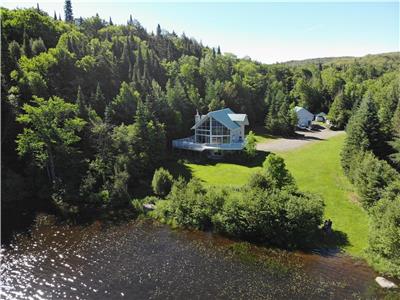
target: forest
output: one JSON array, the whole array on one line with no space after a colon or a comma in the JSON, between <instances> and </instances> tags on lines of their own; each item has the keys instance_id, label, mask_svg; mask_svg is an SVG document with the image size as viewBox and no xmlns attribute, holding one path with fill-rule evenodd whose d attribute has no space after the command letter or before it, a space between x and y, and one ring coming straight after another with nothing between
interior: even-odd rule
<instances>
[{"instance_id":1,"label":"forest","mask_svg":"<svg viewBox=\"0 0 400 300\"><path fill-rule=\"evenodd\" d=\"M400 53L390 53L354 58L319 59L267 65L247 58L240 58L217 47L206 46L184 34L180 35L157 26L154 32L149 32L131 15L125 25L114 24L111 18L106 22L97 15L89 18L75 18L69 6L64 21L37 8L10 10L2 7L1 60L2 153L1 158L2 184L2 225L11 231L22 225L16 216L26 215L43 210L51 211L63 218L73 219L99 212L132 206L132 200L152 195L153 173L171 158L171 139L189 136L196 109L202 114L225 107L248 115L252 129L262 127L271 135L290 136L295 131L294 105L302 106L314 113L327 112L333 129L346 129L347 135L342 154L343 170L358 191L361 204L371 215L369 258L377 269L400 275L400 181ZM170 199L157 209L158 219L170 216L180 225L201 228L212 226L227 234L257 241L269 239L279 246L288 241L295 247L307 241L307 237L322 221L322 201L299 191L290 181L282 162L272 159L265 166L266 175L277 169L276 177L263 179L256 175L249 184L235 195L229 195L221 191L205 191L197 181L186 182L166 174L167 192L158 192L158 197ZM260 206L279 208L276 214L285 219L292 217L293 223L272 224L268 231L262 232L271 216L259 215L246 229L233 217L238 210L248 209L246 216L254 215ZM194 210L192 219L189 210L199 206L203 218ZM305 228L294 226L309 218ZM197 202L201 199L208 199L206 208ZM288 233L285 237L279 236L279 231ZM278 180L280 174L286 174L282 181ZM292 207L303 207L295 212Z\"/></svg>"}]
</instances>

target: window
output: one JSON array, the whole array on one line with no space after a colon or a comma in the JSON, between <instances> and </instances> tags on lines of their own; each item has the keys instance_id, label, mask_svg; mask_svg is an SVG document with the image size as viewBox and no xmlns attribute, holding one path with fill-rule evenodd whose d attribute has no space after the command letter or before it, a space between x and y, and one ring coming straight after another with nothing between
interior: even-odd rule
<instances>
[{"instance_id":1,"label":"window","mask_svg":"<svg viewBox=\"0 0 400 300\"><path fill-rule=\"evenodd\" d=\"M210 119L207 119L195 130L196 134L196 143L201 143L201 144L205 143L218 144L230 144L230 130L219 122L211 118L211 128L210 125ZM212 136L212 139L209 137Z\"/></svg>"},{"instance_id":2,"label":"window","mask_svg":"<svg viewBox=\"0 0 400 300\"><path fill-rule=\"evenodd\" d=\"M196 135L196 143L204 144L205 143L210 143L210 137L207 135Z\"/></svg>"},{"instance_id":3,"label":"window","mask_svg":"<svg viewBox=\"0 0 400 300\"><path fill-rule=\"evenodd\" d=\"M229 129L227 128L219 122L213 119L212 120L212 135L229 135Z\"/></svg>"}]
</instances>

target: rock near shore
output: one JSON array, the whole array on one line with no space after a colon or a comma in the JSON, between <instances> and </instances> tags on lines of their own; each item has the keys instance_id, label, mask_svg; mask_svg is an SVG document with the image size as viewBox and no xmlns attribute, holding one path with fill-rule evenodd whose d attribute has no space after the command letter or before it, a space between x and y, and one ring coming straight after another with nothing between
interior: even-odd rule
<instances>
[{"instance_id":1,"label":"rock near shore","mask_svg":"<svg viewBox=\"0 0 400 300\"><path fill-rule=\"evenodd\" d=\"M382 288L386 288L390 289L393 288L397 288L398 286L394 283L382 277L376 277L375 280Z\"/></svg>"}]
</instances>

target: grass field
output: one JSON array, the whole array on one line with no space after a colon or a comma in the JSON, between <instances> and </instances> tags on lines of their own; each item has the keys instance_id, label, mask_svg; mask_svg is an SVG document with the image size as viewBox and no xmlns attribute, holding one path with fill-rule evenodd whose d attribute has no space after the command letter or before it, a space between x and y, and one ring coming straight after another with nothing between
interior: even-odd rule
<instances>
[{"instance_id":1,"label":"grass field","mask_svg":"<svg viewBox=\"0 0 400 300\"><path fill-rule=\"evenodd\" d=\"M363 250L367 245L368 223L369 222L367 214L362 209L355 200L356 197L349 182L344 175L340 166L340 150L342 147L345 135L340 135L327 141L317 142L292 151L279 154L284 158L288 168L295 178L298 185L301 190L317 193L323 196L325 203L325 218L330 218L333 222L333 228L347 235L349 245L343 247L345 251L355 256L363 256ZM253 171L261 167L258 166L250 166L227 163L217 163L213 164L186 164L194 176L199 178L207 184L214 185L243 185Z\"/></svg>"}]
</instances>

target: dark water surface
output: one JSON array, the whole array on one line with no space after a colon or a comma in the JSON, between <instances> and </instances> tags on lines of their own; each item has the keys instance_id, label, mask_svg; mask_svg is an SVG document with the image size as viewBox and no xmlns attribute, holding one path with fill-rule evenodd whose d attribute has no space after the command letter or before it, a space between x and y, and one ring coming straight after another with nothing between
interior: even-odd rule
<instances>
[{"instance_id":1,"label":"dark water surface","mask_svg":"<svg viewBox=\"0 0 400 300\"><path fill-rule=\"evenodd\" d=\"M146 299L307 299L331 299L378 298L376 285L374 283L375 273L363 263L342 255L325 255L296 253L252 247L249 255L241 251L237 244L227 239L207 233L193 231L172 230L166 226L147 221L134 221L119 225L105 225L99 222L86 226L48 225L44 224L34 226L29 235L18 235L11 246L1 250L1 299L8 299Z\"/></svg>"}]
</instances>

